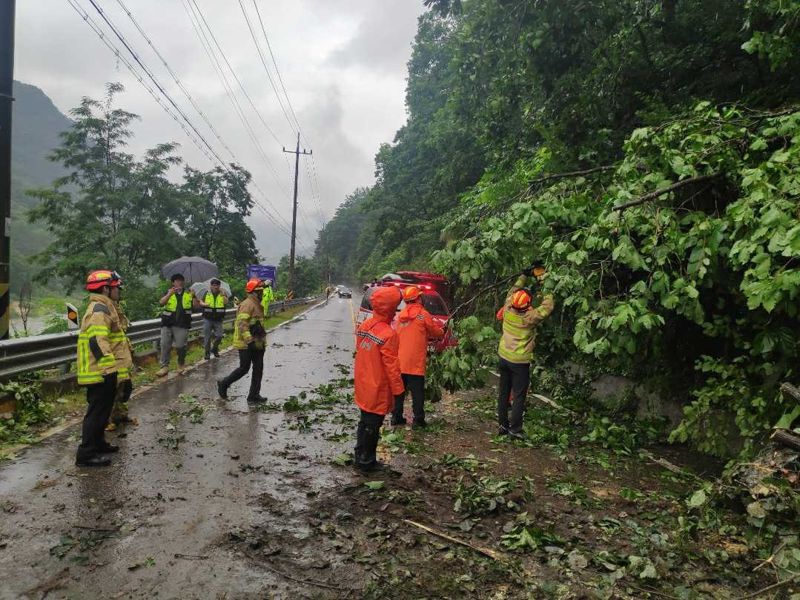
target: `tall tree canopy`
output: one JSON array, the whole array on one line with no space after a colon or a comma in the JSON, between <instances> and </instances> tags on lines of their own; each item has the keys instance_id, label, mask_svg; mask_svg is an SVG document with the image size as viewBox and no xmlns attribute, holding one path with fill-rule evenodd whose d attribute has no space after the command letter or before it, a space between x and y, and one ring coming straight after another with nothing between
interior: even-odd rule
<instances>
[{"instance_id":1,"label":"tall tree canopy","mask_svg":"<svg viewBox=\"0 0 800 600\"><path fill-rule=\"evenodd\" d=\"M186 253L198 254L217 262L222 273L243 276L245 265L258 260L254 233L245 221L254 203L247 189L251 175L237 165L201 172L186 166L183 181L175 184L169 177L171 170L182 164L176 143L162 143L146 151L141 159L126 151L132 133L130 127L137 115L115 106L116 97L124 90L120 84L109 84L103 102L86 97L71 113L75 123L62 136L62 144L50 154L52 160L63 165L66 175L57 179L51 187L28 190L28 194L40 202L27 213L30 221L43 223L50 235L50 243L34 258L43 268L37 277L42 280L58 279L70 289L81 286L88 270L99 268L117 269L131 284L156 274L162 264Z\"/></svg>"}]
</instances>

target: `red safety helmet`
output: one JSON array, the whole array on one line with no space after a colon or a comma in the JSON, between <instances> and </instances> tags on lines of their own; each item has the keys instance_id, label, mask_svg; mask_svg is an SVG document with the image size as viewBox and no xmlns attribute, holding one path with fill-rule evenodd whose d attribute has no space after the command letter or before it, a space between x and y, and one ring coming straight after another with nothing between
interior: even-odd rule
<instances>
[{"instance_id":1,"label":"red safety helmet","mask_svg":"<svg viewBox=\"0 0 800 600\"><path fill-rule=\"evenodd\" d=\"M116 271L104 270L96 270L89 273L86 280L85 289L89 291L98 291L107 286L110 287L122 287L122 279Z\"/></svg>"},{"instance_id":2,"label":"red safety helmet","mask_svg":"<svg viewBox=\"0 0 800 600\"><path fill-rule=\"evenodd\" d=\"M247 293L252 293L256 291L262 291L266 288L262 279L256 278L251 278L247 283L245 288Z\"/></svg>"},{"instance_id":3,"label":"red safety helmet","mask_svg":"<svg viewBox=\"0 0 800 600\"><path fill-rule=\"evenodd\" d=\"M530 293L524 290L517 290L512 296L511 303L512 307L516 309L523 310L527 309L531 305L532 299Z\"/></svg>"},{"instance_id":4,"label":"red safety helmet","mask_svg":"<svg viewBox=\"0 0 800 600\"><path fill-rule=\"evenodd\" d=\"M403 291L403 298L406 302L410 302L414 301L419 298L422 292L419 287L415 286L407 286Z\"/></svg>"}]
</instances>

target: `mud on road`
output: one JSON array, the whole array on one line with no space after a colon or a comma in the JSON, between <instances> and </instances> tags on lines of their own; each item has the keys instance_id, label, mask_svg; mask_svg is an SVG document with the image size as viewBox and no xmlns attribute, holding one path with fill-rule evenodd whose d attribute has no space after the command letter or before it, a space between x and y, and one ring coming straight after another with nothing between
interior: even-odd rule
<instances>
[{"instance_id":1,"label":"mud on road","mask_svg":"<svg viewBox=\"0 0 800 600\"><path fill-rule=\"evenodd\" d=\"M570 425L554 417L551 410L532 407L531 418L541 420L541 442L524 445L495 437L491 391L451 395L432 407L428 432L385 427L379 451L392 470L363 477L346 465L358 413L352 402L352 303L334 299L270 335L263 393L270 401L256 408L245 403L246 377L230 389L228 403L216 398L213 382L235 364L231 353L140 395L131 407L141 424L117 436L122 449L109 470L82 470L72 464L78 430L73 428L0 467L0 598L449 598L734 598L764 583L747 568L746 545L719 536L685 541L669 528L695 482L628 456L564 443L558 428Z\"/></svg>"}]
</instances>

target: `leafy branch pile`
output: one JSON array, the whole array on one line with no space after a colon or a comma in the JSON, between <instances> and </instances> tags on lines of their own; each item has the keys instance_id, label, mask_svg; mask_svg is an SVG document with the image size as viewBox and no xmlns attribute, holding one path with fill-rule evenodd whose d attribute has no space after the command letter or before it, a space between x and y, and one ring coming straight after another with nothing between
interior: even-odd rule
<instances>
[{"instance_id":1,"label":"leafy branch pile","mask_svg":"<svg viewBox=\"0 0 800 600\"><path fill-rule=\"evenodd\" d=\"M41 388L37 381L25 380L11 381L0 385L0 396L13 398L15 402L15 410L10 419L0 419L0 443L29 443L33 439L30 433L31 426L47 423L51 418L53 411L53 404L43 398Z\"/></svg>"}]
</instances>

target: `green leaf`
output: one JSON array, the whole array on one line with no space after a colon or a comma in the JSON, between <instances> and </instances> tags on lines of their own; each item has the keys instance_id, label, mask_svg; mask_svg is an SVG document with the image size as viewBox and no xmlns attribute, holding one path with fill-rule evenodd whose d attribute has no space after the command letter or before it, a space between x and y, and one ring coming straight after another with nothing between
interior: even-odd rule
<instances>
[{"instance_id":1,"label":"green leaf","mask_svg":"<svg viewBox=\"0 0 800 600\"><path fill-rule=\"evenodd\" d=\"M687 502L687 505L691 508L698 508L706 504L707 500L707 496L705 490L701 489L694 492Z\"/></svg>"},{"instance_id":2,"label":"green leaf","mask_svg":"<svg viewBox=\"0 0 800 600\"><path fill-rule=\"evenodd\" d=\"M373 491L378 490L384 488L385 482L383 481L369 481L364 483L364 486Z\"/></svg>"}]
</instances>

